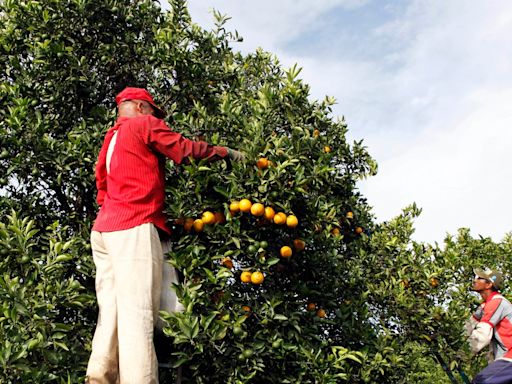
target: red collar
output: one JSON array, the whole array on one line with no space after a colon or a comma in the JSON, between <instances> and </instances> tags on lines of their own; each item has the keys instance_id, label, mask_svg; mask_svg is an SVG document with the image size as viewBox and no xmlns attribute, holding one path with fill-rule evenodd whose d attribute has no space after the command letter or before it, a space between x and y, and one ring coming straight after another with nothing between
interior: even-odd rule
<instances>
[{"instance_id":1,"label":"red collar","mask_svg":"<svg viewBox=\"0 0 512 384\"><path fill-rule=\"evenodd\" d=\"M500 293L496 291L493 292L489 295L485 301L485 303L486 303L491 300L492 300L494 296L499 295Z\"/></svg>"}]
</instances>

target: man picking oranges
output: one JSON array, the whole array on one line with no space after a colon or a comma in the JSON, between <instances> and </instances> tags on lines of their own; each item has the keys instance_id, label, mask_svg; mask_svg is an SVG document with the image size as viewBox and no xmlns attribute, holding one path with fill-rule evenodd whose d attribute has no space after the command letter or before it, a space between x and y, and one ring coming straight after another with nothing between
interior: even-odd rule
<instances>
[{"instance_id":1,"label":"man picking oranges","mask_svg":"<svg viewBox=\"0 0 512 384\"><path fill-rule=\"evenodd\" d=\"M189 157L214 161L228 157L236 161L244 160L244 154L225 147L213 146L205 142L188 140L178 133L171 130L163 120L165 114L155 103L148 91L140 88L127 88L117 95L118 118L115 124L107 133L96 164L97 203L101 206L91 233L92 252L96 268L96 290L99 308L99 317L92 344L92 351L87 370L87 383L131 383L142 384L158 382L157 360L153 343L153 328L158 317L162 284L163 254L161 239L170 233L163 210L165 193L164 186L166 157L173 160L175 164L187 163Z\"/></svg>"},{"instance_id":2,"label":"man picking oranges","mask_svg":"<svg viewBox=\"0 0 512 384\"><path fill-rule=\"evenodd\" d=\"M475 276L472 286L472 290L479 293L483 301L466 325L472 352L477 353L489 344L490 350L491 363L476 376L473 381L474 384L501 384L512 383L512 304L499 293L503 283L503 276L501 272L489 269L485 270L474 269Z\"/></svg>"}]
</instances>

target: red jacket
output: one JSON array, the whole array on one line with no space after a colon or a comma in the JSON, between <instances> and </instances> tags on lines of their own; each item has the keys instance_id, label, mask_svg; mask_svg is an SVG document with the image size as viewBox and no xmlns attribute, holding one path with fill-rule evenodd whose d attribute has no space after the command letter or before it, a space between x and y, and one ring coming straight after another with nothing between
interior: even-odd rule
<instances>
[{"instance_id":1,"label":"red jacket","mask_svg":"<svg viewBox=\"0 0 512 384\"><path fill-rule=\"evenodd\" d=\"M196 159L206 158L215 160L226 157L228 153L227 148L209 145L208 143L192 141L173 131L161 120L149 114L138 117L120 117L107 133L98 157L96 168L97 202L101 207L93 227L94 231L107 232L127 229L150 222L170 234L163 211L165 194L165 165L166 157L178 164L186 162L190 156ZM110 171L107 175L107 151L112 138L117 131L114 150L110 162Z\"/></svg>"}]
</instances>

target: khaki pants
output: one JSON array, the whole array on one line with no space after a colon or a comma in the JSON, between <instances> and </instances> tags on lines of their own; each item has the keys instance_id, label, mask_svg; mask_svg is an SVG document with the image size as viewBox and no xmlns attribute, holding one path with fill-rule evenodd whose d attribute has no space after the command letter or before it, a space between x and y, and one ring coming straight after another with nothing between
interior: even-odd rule
<instances>
[{"instance_id":1,"label":"khaki pants","mask_svg":"<svg viewBox=\"0 0 512 384\"><path fill-rule=\"evenodd\" d=\"M130 229L113 232L92 232L91 241L93 256L96 269L96 291L99 308L99 317L92 344L92 351L88 365L86 382L93 384L147 384L158 383L158 366L153 341L154 327L157 321L160 308L162 285L162 274L166 274L165 285L177 281L175 270L168 264L163 262L163 249L157 230L153 224L147 223ZM180 310L180 305L175 297L175 293L166 287L163 302L167 311Z\"/></svg>"}]
</instances>

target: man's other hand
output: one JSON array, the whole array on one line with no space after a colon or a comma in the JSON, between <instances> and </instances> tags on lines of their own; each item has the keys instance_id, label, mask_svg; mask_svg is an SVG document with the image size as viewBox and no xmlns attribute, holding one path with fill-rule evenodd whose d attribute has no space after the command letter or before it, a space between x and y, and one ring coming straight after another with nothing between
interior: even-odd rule
<instances>
[{"instance_id":1,"label":"man's other hand","mask_svg":"<svg viewBox=\"0 0 512 384\"><path fill-rule=\"evenodd\" d=\"M245 154L239 151L228 148L228 155L230 159L238 162L242 162L245 161Z\"/></svg>"}]
</instances>

